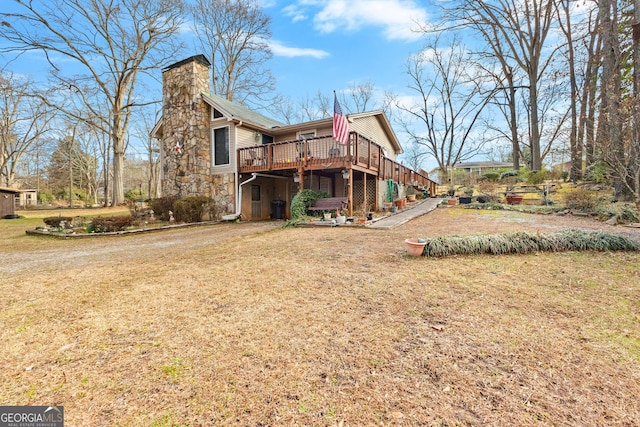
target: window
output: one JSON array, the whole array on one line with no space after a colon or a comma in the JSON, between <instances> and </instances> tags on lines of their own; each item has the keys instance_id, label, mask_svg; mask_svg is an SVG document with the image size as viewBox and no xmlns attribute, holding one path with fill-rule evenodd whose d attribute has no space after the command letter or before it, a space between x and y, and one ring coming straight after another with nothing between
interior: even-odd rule
<instances>
[{"instance_id":1,"label":"window","mask_svg":"<svg viewBox=\"0 0 640 427\"><path fill-rule=\"evenodd\" d=\"M229 127L221 127L213 130L213 144L214 166L227 165L230 163L230 156Z\"/></svg>"},{"instance_id":2,"label":"window","mask_svg":"<svg viewBox=\"0 0 640 427\"><path fill-rule=\"evenodd\" d=\"M262 135L262 144L270 144L274 142L274 137L269 135L263 134Z\"/></svg>"},{"instance_id":3,"label":"window","mask_svg":"<svg viewBox=\"0 0 640 427\"><path fill-rule=\"evenodd\" d=\"M220 118L224 117L222 113L216 109L214 109L213 114L214 119Z\"/></svg>"},{"instance_id":4,"label":"window","mask_svg":"<svg viewBox=\"0 0 640 427\"><path fill-rule=\"evenodd\" d=\"M298 135L298 139L300 140L304 140L312 138L315 138L316 134L315 130L311 130L313 131L308 131L300 132Z\"/></svg>"},{"instance_id":5,"label":"window","mask_svg":"<svg viewBox=\"0 0 640 427\"><path fill-rule=\"evenodd\" d=\"M260 185L252 185L251 188L251 198L252 202L257 202L261 201L261 192Z\"/></svg>"}]
</instances>

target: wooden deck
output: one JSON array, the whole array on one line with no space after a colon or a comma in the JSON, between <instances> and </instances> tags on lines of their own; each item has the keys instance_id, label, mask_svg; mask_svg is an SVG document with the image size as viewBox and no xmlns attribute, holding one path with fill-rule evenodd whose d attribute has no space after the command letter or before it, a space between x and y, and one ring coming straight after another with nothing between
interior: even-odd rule
<instances>
[{"instance_id":1,"label":"wooden deck","mask_svg":"<svg viewBox=\"0 0 640 427\"><path fill-rule=\"evenodd\" d=\"M239 149L238 153L239 169L240 173L279 171L303 171L329 170L339 171L343 169L353 169L376 176L380 179L391 179L404 185L410 184L429 191L430 196L434 196L436 192L436 183L424 175L386 157L382 147L356 132L351 132L349 144L340 144L329 136L300 140L274 143Z\"/></svg>"}]
</instances>

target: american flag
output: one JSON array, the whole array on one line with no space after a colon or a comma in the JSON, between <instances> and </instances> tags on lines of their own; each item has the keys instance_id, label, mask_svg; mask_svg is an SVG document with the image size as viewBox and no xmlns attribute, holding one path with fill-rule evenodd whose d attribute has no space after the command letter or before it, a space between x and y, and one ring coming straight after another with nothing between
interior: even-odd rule
<instances>
[{"instance_id":1,"label":"american flag","mask_svg":"<svg viewBox=\"0 0 640 427\"><path fill-rule=\"evenodd\" d=\"M334 106L333 129L333 138L337 141L343 144L348 144L349 140L349 134L348 121L346 117L343 113L336 96L334 91Z\"/></svg>"}]
</instances>

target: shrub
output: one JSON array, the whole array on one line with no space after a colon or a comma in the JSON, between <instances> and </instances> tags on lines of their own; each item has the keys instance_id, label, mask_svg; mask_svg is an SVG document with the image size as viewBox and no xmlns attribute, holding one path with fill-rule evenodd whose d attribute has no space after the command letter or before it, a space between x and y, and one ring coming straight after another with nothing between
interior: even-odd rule
<instances>
[{"instance_id":1,"label":"shrub","mask_svg":"<svg viewBox=\"0 0 640 427\"><path fill-rule=\"evenodd\" d=\"M91 226L96 233L107 232L113 232L122 231L129 227L133 224L133 217L129 215L124 215L122 216L98 217L94 217L91 222Z\"/></svg>"},{"instance_id":2,"label":"shrub","mask_svg":"<svg viewBox=\"0 0 640 427\"><path fill-rule=\"evenodd\" d=\"M586 212L592 212L602 201L597 192L585 189L586 188L577 188L572 191L568 192L563 195L564 201L567 208L576 209Z\"/></svg>"},{"instance_id":3,"label":"shrub","mask_svg":"<svg viewBox=\"0 0 640 427\"><path fill-rule=\"evenodd\" d=\"M170 221L170 216L169 211L175 211L173 206L178 197L176 196L167 196L150 200L149 204L151 208L154 212L154 216L159 219L163 221Z\"/></svg>"},{"instance_id":4,"label":"shrub","mask_svg":"<svg viewBox=\"0 0 640 427\"><path fill-rule=\"evenodd\" d=\"M640 213L629 205L622 203L615 203L611 204L603 204L597 205L594 209L594 213L598 215L599 219L606 220L615 216L617 219L618 223L635 223L640 222Z\"/></svg>"},{"instance_id":5,"label":"shrub","mask_svg":"<svg viewBox=\"0 0 640 427\"><path fill-rule=\"evenodd\" d=\"M192 223L201 222L206 214L211 218L215 217L215 205L213 199L203 196L191 196L176 201L173 206L174 210L175 220L181 222Z\"/></svg>"},{"instance_id":6,"label":"shrub","mask_svg":"<svg viewBox=\"0 0 640 427\"><path fill-rule=\"evenodd\" d=\"M478 193L483 199L485 203L500 203L500 198L496 192L498 186L494 182L487 180L482 180L478 185Z\"/></svg>"},{"instance_id":7,"label":"shrub","mask_svg":"<svg viewBox=\"0 0 640 427\"><path fill-rule=\"evenodd\" d=\"M483 174L482 177L483 178L488 181L493 182L497 182L500 178L501 174L498 172L494 171L490 171Z\"/></svg>"},{"instance_id":8,"label":"shrub","mask_svg":"<svg viewBox=\"0 0 640 427\"><path fill-rule=\"evenodd\" d=\"M526 181L530 184L535 185L542 184L545 180L547 175L547 171L543 169L539 171L526 171L525 176Z\"/></svg>"},{"instance_id":9,"label":"shrub","mask_svg":"<svg viewBox=\"0 0 640 427\"><path fill-rule=\"evenodd\" d=\"M55 217L49 217L43 218L43 222L47 225L51 227L60 228L71 228L72 226L72 218L70 217L66 217L59 216Z\"/></svg>"},{"instance_id":10,"label":"shrub","mask_svg":"<svg viewBox=\"0 0 640 427\"><path fill-rule=\"evenodd\" d=\"M601 161L598 161L588 167L586 171L585 180L597 183L602 183L606 182L607 178L607 167L605 163Z\"/></svg>"},{"instance_id":11,"label":"shrub","mask_svg":"<svg viewBox=\"0 0 640 427\"><path fill-rule=\"evenodd\" d=\"M520 177L524 179L528 184L535 185L542 184L547 177L549 173L546 169L538 170L540 171L534 171L527 169L520 172Z\"/></svg>"},{"instance_id":12,"label":"shrub","mask_svg":"<svg viewBox=\"0 0 640 427\"><path fill-rule=\"evenodd\" d=\"M508 170L510 171L506 171L500 174L499 179L500 180L511 177L516 177L519 175L519 171L517 170Z\"/></svg>"},{"instance_id":13,"label":"shrub","mask_svg":"<svg viewBox=\"0 0 640 427\"><path fill-rule=\"evenodd\" d=\"M142 199L143 199L143 193L141 189L130 189L125 192L125 199L133 201L138 201Z\"/></svg>"},{"instance_id":14,"label":"shrub","mask_svg":"<svg viewBox=\"0 0 640 427\"><path fill-rule=\"evenodd\" d=\"M85 191L81 189L75 188L73 190L73 199L76 200L85 201L87 200L87 196ZM69 198L69 188L59 190L56 194L56 197L61 200L68 200Z\"/></svg>"},{"instance_id":15,"label":"shrub","mask_svg":"<svg viewBox=\"0 0 640 427\"><path fill-rule=\"evenodd\" d=\"M305 189L295 195L291 203L291 220L297 220L307 216L307 212L309 207L314 204L317 199L326 197L330 196L324 192L318 192L309 189Z\"/></svg>"},{"instance_id":16,"label":"shrub","mask_svg":"<svg viewBox=\"0 0 640 427\"><path fill-rule=\"evenodd\" d=\"M458 236L444 236L427 239L423 255L435 257L458 255L501 254L524 254L541 251L582 251L586 250L601 251L639 251L640 247L636 242L626 237L604 232L592 232L570 229L555 233L545 234L535 234L522 232L488 235Z\"/></svg>"},{"instance_id":17,"label":"shrub","mask_svg":"<svg viewBox=\"0 0 640 427\"><path fill-rule=\"evenodd\" d=\"M55 201L55 197L51 192L43 190L39 190L37 195L38 201L39 203L43 204L47 204L51 203Z\"/></svg>"}]
</instances>

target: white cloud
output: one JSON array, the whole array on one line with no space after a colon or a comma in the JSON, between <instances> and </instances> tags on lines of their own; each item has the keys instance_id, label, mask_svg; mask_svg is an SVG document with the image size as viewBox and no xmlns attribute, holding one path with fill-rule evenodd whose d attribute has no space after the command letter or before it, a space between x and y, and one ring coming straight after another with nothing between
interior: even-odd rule
<instances>
[{"instance_id":1,"label":"white cloud","mask_svg":"<svg viewBox=\"0 0 640 427\"><path fill-rule=\"evenodd\" d=\"M288 47L277 41L272 40L269 43L272 51L275 56L294 57L306 57L304 56L320 59L327 57L329 53L325 51L317 49L305 48Z\"/></svg>"},{"instance_id":2,"label":"white cloud","mask_svg":"<svg viewBox=\"0 0 640 427\"><path fill-rule=\"evenodd\" d=\"M314 25L320 31L329 33L341 29L352 31L357 31L369 26L380 27L385 37L391 40L416 40L422 35L415 31L420 23L427 23L428 15L426 9L418 6L414 0L331 0L320 2L316 0L300 0L296 5L288 6L285 13L295 18L310 13L308 8L321 9L314 15Z\"/></svg>"},{"instance_id":3,"label":"white cloud","mask_svg":"<svg viewBox=\"0 0 640 427\"><path fill-rule=\"evenodd\" d=\"M301 8L296 5L289 5L282 9L282 12L287 16L291 17L294 23L308 19L308 17Z\"/></svg>"}]
</instances>

